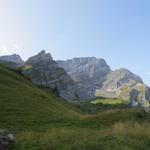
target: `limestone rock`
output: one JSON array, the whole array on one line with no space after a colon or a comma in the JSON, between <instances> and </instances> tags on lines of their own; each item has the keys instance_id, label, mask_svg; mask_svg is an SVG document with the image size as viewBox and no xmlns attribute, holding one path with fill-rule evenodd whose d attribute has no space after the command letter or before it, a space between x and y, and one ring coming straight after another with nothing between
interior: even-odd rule
<instances>
[{"instance_id":1,"label":"limestone rock","mask_svg":"<svg viewBox=\"0 0 150 150\"><path fill-rule=\"evenodd\" d=\"M100 96L102 92L103 94L106 93L106 96L102 95L105 97L107 97L105 96L112 98L110 97L114 98L112 97L117 97L118 93L124 86L125 85L130 86L128 87L132 87L138 83L143 83L142 79L138 76L134 74L128 70L123 68L113 71L111 71L107 76L105 82L103 84L102 88L97 90L96 93L97 96ZM103 92L104 91L106 92Z\"/></svg>"},{"instance_id":2,"label":"limestone rock","mask_svg":"<svg viewBox=\"0 0 150 150\"><path fill-rule=\"evenodd\" d=\"M95 98L95 90L101 88L106 78L106 76L111 70L104 59L98 59L94 57L82 57L80 58L75 58L65 61L57 61L58 65L66 70L69 75L71 76L75 83L78 87L78 91L77 92L80 98L83 99L88 99Z\"/></svg>"},{"instance_id":3,"label":"limestone rock","mask_svg":"<svg viewBox=\"0 0 150 150\"><path fill-rule=\"evenodd\" d=\"M133 106L136 106L149 107L150 95L150 88L146 85L145 85L140 77L134 74L128 70L123 68L110 72L107 76L106 80L103 84L103 87L100 89L96 91L96 95L99 96L111 98L118 98L129 103Z\"/></svg>"}]
</instances>

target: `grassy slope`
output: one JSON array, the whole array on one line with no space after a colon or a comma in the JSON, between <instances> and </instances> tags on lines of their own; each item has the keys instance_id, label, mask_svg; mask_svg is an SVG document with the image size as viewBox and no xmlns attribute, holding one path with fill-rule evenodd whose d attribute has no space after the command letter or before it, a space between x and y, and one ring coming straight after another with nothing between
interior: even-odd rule
<instances>
[{"instance_id":1,"label":"grassy slope","mask_svg":"<svg viewBox=\"0 0 150 150\"><path fill-rule=\"evenodd\" d=\"M109 150L113 149L118 150L133 150L150 149L150 129L149 125L150 121L149 113L145 113L145 112L141 110L131 109L117 109L101 111L95 115L83 114L77 112L75 108L71 105L61 101L51 93L50 94L36 87L26 79L15 72L0 65L0 129L13 129L16 139L16 149L21 150L89 150L98 150L100 149Z\"/></svg>"},{"instance_id":2,"label":"grassy slope","mask_svg":"<svg viewBox=\"0 0 150 150\"><path fill-rule=\"evenodd\" d=\"M66 107L66 105L62 103L52 94L48 94L42 90L36 87L26 79L15 72L6 68L2 66L0 66L0 118L0 127L3 128L7 128L19 130L24 129L22 130L29 128L36 129L36 127L40 126L40 128L44 125L46 126L54 123L65 122L65 119L70 119L74 117L78 116L78 113Z\"/></svg>"}]
</instances>

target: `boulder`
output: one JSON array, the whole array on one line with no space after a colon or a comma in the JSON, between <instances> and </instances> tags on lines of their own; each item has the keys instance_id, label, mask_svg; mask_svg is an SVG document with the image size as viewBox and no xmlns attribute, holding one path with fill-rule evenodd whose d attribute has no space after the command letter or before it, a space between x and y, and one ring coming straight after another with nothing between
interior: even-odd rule
<instances>
[{"instance_id":1,"label":"boulder","mask_svg":"<svg viewBox=\"0 0 150 150\"><path fill-rule=\"evenodd\" d=\"M12 150L14 147L14 135L10 132L4 131L0 131L0 150Z\"/></svg>"}]
</instances>

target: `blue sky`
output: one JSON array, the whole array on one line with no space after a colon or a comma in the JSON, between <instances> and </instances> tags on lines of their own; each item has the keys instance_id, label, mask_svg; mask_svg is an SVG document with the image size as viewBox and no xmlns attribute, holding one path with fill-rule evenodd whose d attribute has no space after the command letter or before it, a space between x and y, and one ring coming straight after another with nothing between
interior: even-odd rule
<instances>
[{"instance_id":1,"label":"blue sky","mask_svg":"<svg viewBox=\"0 0 150 150\"><path fill-rule=\"evenodd\" d=\"M140 75L146 83L150 85L150 63L149 59L150 55L150 0L0 0L0 55L16 53L20 54L25 59L43 49L51 53L54 59L64 59L85 56L94 56L100 58L104 58L113 69L124 67Z\"/></svg>"}]
</instances>

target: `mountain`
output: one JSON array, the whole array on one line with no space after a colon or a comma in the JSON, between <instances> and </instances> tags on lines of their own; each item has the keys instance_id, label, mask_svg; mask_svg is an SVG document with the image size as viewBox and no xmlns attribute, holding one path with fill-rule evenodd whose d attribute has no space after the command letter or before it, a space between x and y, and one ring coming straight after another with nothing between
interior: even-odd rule
<instances>
[{"instance_id":1,"label":"mountain","mask_svg":"<svg viewBox=\"0 0 150 150\"><path fill-rule=\"evenodd\" d=\"M74 91L71 91L70 88L71 87L74 85L74 81L72 79L66 72L63 68L58 67L57 63L55 62L50 54L46 54L46 53L44 50L42 51L36 55L31 57L26 61L24 66L22 68L22 74L23 74L29 78L33 83L40 86L52 88L59 96L65 99L71 99L71 100L76 98L76 96L74 93Z\"/></svg>"},{"instance_id":2,"label":"mountain","mask_svg":"<svg viewBox=\"0 0 150 150\"><path fill-rule=\"evenodd\" d=\"M111 71L110 67L109 67L104 59L98 59L94 57L85 57L81 58L76 58L65 61L57 61L57 62L59 66L60 67L64 68L78 86L79 91L83 91L77 94L82 98L80 99L90 99L95 98L95 90L101 88L103 84L103 83L106 79L106 75Z\"/></svg>"},{"instance_id":3,"label":"mountain","mask_svg":"<svg viewBox=\"0 0 150 150\"><path fill-rule=\"evenodd\" d=\"M0 56L0 62L9 66L14 67L18 67L23 65L24 63L24 62L19 55L15 54L12 55Z\"/></svg>"},{"instance_id":4,"label":"mountain","mask_svg":"<svg viewBox=\"0 0 150 150\"><path fill-rule=\"evenodd\" d=\"M112 71L104 59L100 59L93 57L85 57L75 58L64 61L60 60L55 62L52 57L49 53L47 54L44 50L36 55L31 57L24 63L19 55L1 56L0 58L0 62L4 63L13 68L20 67L21 73L29 79L36 85L46 88L50 88L59 96L69 101L78 100L88 100L98 98L96 97L110 98L113 100L114 98L120 99L129 103L133 106L149 107L150 95L150 88L146 85L144 83L141 78L130 71L124 68Z\"/></svg>"}]
</instances>

